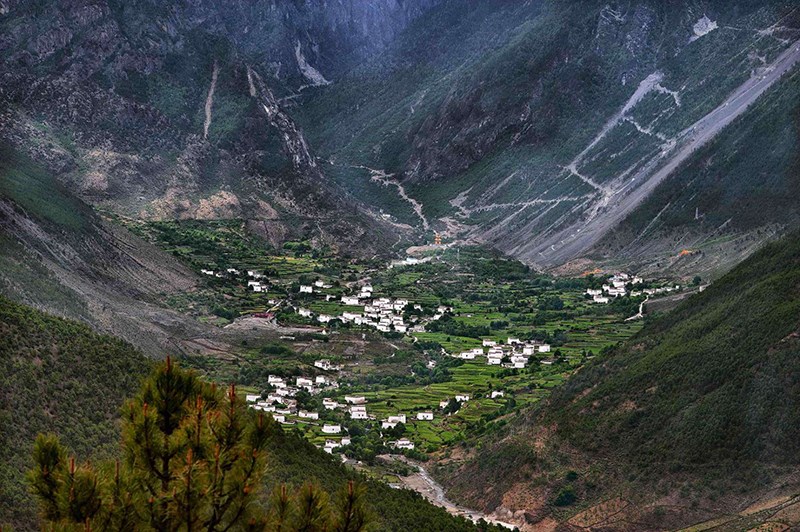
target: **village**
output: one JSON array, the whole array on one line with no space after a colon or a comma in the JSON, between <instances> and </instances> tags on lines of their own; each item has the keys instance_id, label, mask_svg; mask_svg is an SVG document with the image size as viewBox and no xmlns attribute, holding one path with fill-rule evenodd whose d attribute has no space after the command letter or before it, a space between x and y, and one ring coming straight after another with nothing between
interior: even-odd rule
<instances>
[{"instance_id":1,"label":"village","mask_svg":"<svg viewBox=\"0 0 800 532\"><path fill-rule=\"evenodd\" d=\"M600 289L588 288L585 293L594 303L607 304L614 298L627 296L634 297L639 297L643 295L650 296L681 290L679 285L664 286L655 288L645 288L637 290L632 289L632 287L643 284L644 280L638 276L632 276L626 273L617 273L608 278L608 284L603 284Z\"/></svg>"},{"instance_id":2,"label":"village","mask_svg":"<svg viewBox=\"0 0 800 532\"><path fill-rule=\"evenodd\" d=\"M385 394L370 392L340 394L337 374L348 371L346 366L321 357L313 362L316 375L296 376L292 379L271 374L259 393L247 393L246 400L252 408L268 412L281 424L300 428L308 438L328 453L347 455L352 442L347 426L355 422L361 423L378 436L379 441L389 452L414 453L420 443L430 447L427 435L437 427L447 426L447 418L463 410L477 394L484 402L479 407L485 417L487 404L496 411L502 411L507 397L517 399L514 387L500 385L495 389L462 389L457 393L444 393L437 398L429 396L406 410L386 408ZM456 315L453 306L445 304L431 305L429 297L420 302L408 297L379 297L377 289L368 278L357 279L346 284L319 278L287 290L284 298L269 297L266 302L271 308L254 316L274 320L279 310L291 312L309 324L315 323L326 336L341 327L403 337L413 345L427 338L432 324L446 317L450 320L468 318L473 314ZM528 332L527 338L495 335L476 339L479 344L462 350L443 342L435 357L429 357L425 366L430 370L434 370L444 357L468 364L467 369L482 364L490 371L531 372L564 363L563 351L540 339L535 332ZM641 277L620 272L607 277L599 288L587 288L583 294L591 304L608 304L616 298L638 298L678 290L678 285L649 287ZM267 276L252 269L229 268L222 271L204 268L200 273L219 279L246 280L246 288L254 294L275 293L280 280L269 281ZM431 257L421 260L411 257L388 264L388 270L412 271L429 263ZM315 410L298 400L298 395L318 397ZM543 331L539 336L550 337L550 333ZM468 344L473 340L463 339Z\"/></svg>"},{"instance_id":3,"label":"village","mask_svg":"<svg viewBox=\"0 0 800 532\"><path fill-rule=\"evenodd\" d=\"M442 396L438 402L438 412L432 408L406 412L399 411L381 418L368 411L368 400L365 395L347 394L337 397L338 383L336 379L323 375L312 377L297 376L292 384L278 375L269 375L265 389L259 394L246 394L246 401L254 409L271 413L276 422L286 425L304 424L310 429L310 434L326 438L319 446L331 455L335 450L350 445L351 440L341 421L346 419L374 422L381 432L380 437L388 448L401 452L415 449L415 442L408 438L392 438L396 434L391 430L409 423L432 422L439 416L449 416L470 400L472 395L465 393L457 393L451 396ZM475 361L484 357L486 365L517 369L525 368L536 356L549 354L551 349L548 344L533 342L524 342L516 338L509 338L503 343L490 339L484 339L482 347L463 352L444 355L461 360ZM323 395L320 410L316 411L302 409L296 397L301 391L313 395ZM345 369L325 359L319 359L313 363L315 369L331 374ZM505 391L499 389L490 391L487 395L489 399L498 401L505 397ZM538 360L541 364L552 365L555 360L548 358ZM427 367L435 367L437 363L431 359Z\"/></svg>"},{"instance_id":4,"label":"village","mask_svg":"<svg viewBox=\"0 0 800 532\"><path fill-rule=\"evenodd\" d=\"M203 223L153 223L139 228L142 235L184 258L205 281L194 291L178 294L165 302L170 307L216 325L241 344L233 356L197 358L197 368L209 378L236 382L252 408L268 412L289 430L301 432L308 440L330 453L369 463L379 454L400 453L419 458L450 446L475 431L491 430L505 417L544 398L574 371L611 346L626 340L641 328L643 300L678 289L675 283L621 272L592 272L577 278L554 278L479 246L427 245L400 259L343 260L303 242L288 242L281 249L264 253L239 226L228 222Z\"/></svg>"}]
</instances>

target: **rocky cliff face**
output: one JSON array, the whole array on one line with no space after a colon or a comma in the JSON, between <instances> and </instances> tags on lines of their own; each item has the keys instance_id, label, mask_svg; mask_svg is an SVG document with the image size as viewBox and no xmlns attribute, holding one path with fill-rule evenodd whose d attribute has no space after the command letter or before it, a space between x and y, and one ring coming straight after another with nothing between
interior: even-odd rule
<instances>
[{"instance_id":1,"label":"rocky cliff face","mask_svg":"<svg viewBox=\"0 0 800 532\"><path fill-rule=\"evenodd\" d=\"M388 250L388 241L395 242L394 230L373 212L325 177L303 135L278 98L292 91L326 83L348 64L366 60L423 10L429 2L287 2L277 1L217 3L205 0L170 3L145 1L85 0L24 3L9 0L2 5L0 47L5 56L0 67L0 97L4 104L1 135L39 161L45 162L84 199L131 216L159 218L245 218L269 223L269 235L277 246L286 238L311 236L346 251L369 253Z\"/></svg>"}]
</instances>

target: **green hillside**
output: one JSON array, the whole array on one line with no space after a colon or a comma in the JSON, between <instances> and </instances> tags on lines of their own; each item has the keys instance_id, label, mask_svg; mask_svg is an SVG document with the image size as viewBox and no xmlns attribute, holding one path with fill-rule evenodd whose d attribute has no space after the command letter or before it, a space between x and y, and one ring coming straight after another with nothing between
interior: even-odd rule
<instances>
[{"instance_id":1,"label":"green hillside","mask_svg":"<svg viewBox=\"0 0 800 532\"><path fill-rule=\"evenodd\" d=\"M507 503L508 493L528 489L537 497L521 500L533 507L531 521L551 514L562 520L603 500L618 496L650 506L659 497L677 497L650 516L661 526L691 524L723 510L737 512L768 489L781 485L800 463L800 233L763 248L703 292L691 297L673 312L656 318L626 343L599 356L554 393L547 403L508 423L504 431L473 445L479 450L464 462L440 466L440 476L450 486L452 495L492 510ZM485 486L493 486L491 496L483 496Z\"/></svg>"},{"instance_id":2,"label":"green hillside","mask_svg":"<svg viewBox=\"0 0 800 532\"><path fill-rule=\"evenodd\" d=\"M800 464L800 268L800 235L795 235L767 246L706 290L688 300L675 311L653 322L623 347L579 374L554 398L549 419L558 423L560 435L589 452L614 451L645 478L668 471L696 472L700 466L706 475L735 471L741 480L744 468Z\"/></svg>"},{"instance_id":3,"label":"green hillside","mask_svg":"<svg viewBox=\"0 0 800 532\"><path fill-rule=\"evenodd\" d=\"M102 459L118 453L120 407L134 392L153 364L127 343L112 337L98 335L82 324L50 316L0 297L0 524L10 524L21 530L36 529L36 508L24 479L24 474L31 466L30 454L36 435L41 432L54 432L81 458ZM342 466L337 459L321 452L299 435L278 430L271 436L266 484L269 488L284 482L294 486L314 481L332 493L358 474ZM464 519L451 516L443 509L430 505L419 494L406 490L396 490L381 482L371 481L367 483L369 507L380 530L427 530L450 531L475 530L474 526Z\"/></svg>"},{"instance_id":4,"label":"green hillside","mask_svg":"<svg viewBox=\"0 0 800 532\"><path fill-rule=\"evenodd\" d=\"M123 400L136 389L149 367L148 360L128 344L112 337L96 335L89 327L68 320L52 317L0 297L0 523L9 523L30 528L35 515L34 506L23 479L24 471L30 467L30 453L35 437L39 432L48 431L58 433L64 442L82 456L104 457L116 452L118 438L116 422Z\"/></svg>"}]
</instances>

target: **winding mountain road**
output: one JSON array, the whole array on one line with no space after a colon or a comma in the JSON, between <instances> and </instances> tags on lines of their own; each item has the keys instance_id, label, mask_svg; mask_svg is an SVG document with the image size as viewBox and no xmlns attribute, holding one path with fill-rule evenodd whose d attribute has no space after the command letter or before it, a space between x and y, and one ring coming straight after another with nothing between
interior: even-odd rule
<instances>
[{"instance_id":1,"label":"winding mountain road","mask_svg":"<svg viewBox=\"0 0 800 532\"><path fill-rule=\"evenodd\" d=\"M647 164L615 191L597 200L604 203L596 209L590 209L591 214L543 239L534 240L524 247L520 254L544 265L551 265L563 263L580 255L597 243L611 229L621 222L670 175L696 151L717 136L723 129L740 116L761 96L786 73L800 63L800 39L777 57L774 62L762 69L761 73L750 78L727 97L723 103L679 134L673 147L656 155Z\"/></svg>"}]
</instances>

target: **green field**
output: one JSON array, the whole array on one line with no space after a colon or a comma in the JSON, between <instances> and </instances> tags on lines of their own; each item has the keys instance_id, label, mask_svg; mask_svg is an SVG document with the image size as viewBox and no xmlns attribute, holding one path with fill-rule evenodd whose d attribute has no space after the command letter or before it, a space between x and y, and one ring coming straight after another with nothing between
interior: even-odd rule
<instances>
[{"instance_id":1,"label":"green field","mask_svg":"<svg viewBox=\"0 0 800 532\"><path fill-rule=\"evenodd\" d=\"M251 312L273 311L280 326L315 326L306 334L286 340L268 339L242 346L228 357L194 357L189 362L212 379L242 383L250 393L268 390L267 375L276 374L291 380L297 375L314 376L325 373L312 366L315 359L326 358L344 366L341 372L327 373L340 387L298 399L298 408L321 413L318 421L287 415L289 425L317 445L341 437L320 432L324 423L342 423L353 441L344 451L348 456L370 462L379 454L391 452L390 442L404 436L415 443L414 457L422 458L477 433L495 430L525 406L540 401L589 359L635 334L642 323L624 319L636 313L642 298L622 297L605 306L591 303L584 294L587 288L599 288L605 278L588 277L573 279L551 277L483 248L468 246L431 251L423 263L391 268L379 261L344 261L305 242L289 242L278 250L248 233L242 222L233 220L210 222L137 222L131 226L140 235L185 260L205 281L197 290L168 298L166 304L206 322L223 325ZM365 281L374 286L374 296L408 300L419 312L405 317L424 327L424 331L381 334L371 328L334 321L323 326L311 318L301 317L294 309L306 308L317 314L338 316L345 312L362 312L363 307L341 305L340 296L354 293ZM510 337L551 344L551 353L536 354L525 368L516 369L486 364L486 358L464 361L448 356L480 346L484 338L503 343ZM330 411L322 408L322 397L335 397L343 404L345 395L365 395L369 420L351 420L345 409ZM266 293L254 293L247 288L247 269L262 273L270 287ZM400 413L407 415L407 423L390 430L381 430L381 420ZM450 400L458 393L472 397L457 408L440 409L440 402ZM219 278L200 274L201 269L224 271L232 267L242 273ZM299 294L299 285L321 281L327 285L311 294ZM417 421L416 412L434 411L433 421ZM431 318L442 305L451 309L439 319ZM491 400L490 392L501 389L505 395Z\"/></svg>"}]
</instances>

